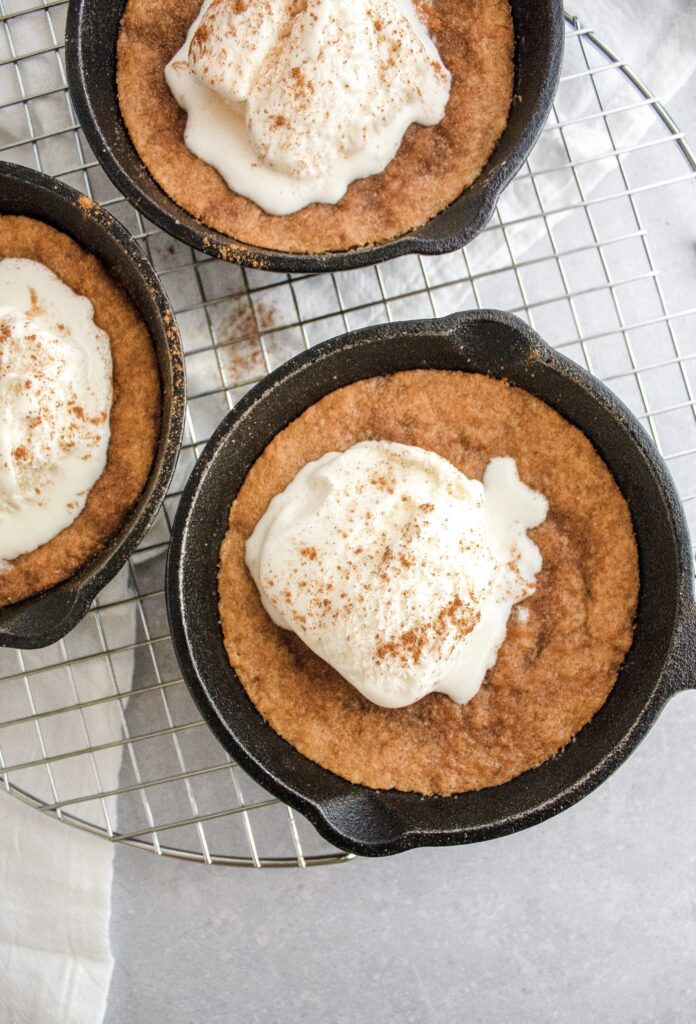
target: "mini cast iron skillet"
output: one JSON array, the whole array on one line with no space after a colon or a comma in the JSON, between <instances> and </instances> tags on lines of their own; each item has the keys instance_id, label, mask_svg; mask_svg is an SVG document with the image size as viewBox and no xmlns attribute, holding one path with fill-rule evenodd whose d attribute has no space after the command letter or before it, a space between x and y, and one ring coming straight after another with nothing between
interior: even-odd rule
<instances>
[{"instance_id":1,"label":"mini cast iron skillet","mask_svg":"<svg viewBox=\"0 0 696 1024\"><path fill-rule=\"evenodd\" d=\"M452 251L470 242L487 225L501 193L527 158L547 118L556 92L563 55L564 31L562 0L511 0L516 38L514 99L508 124L481 176L450 206L420 228L404 236L382 244L347 251L304 255L263 249L234 240L207 227L176 204L154 181L134 148L121 117L116 88L116 49L119 27L126 0L70 0L66 31L66 57L68 80L75 109L90 146L114 184L150 220L181 241L211 255L261 269L286 272L323 272L359 267L409 253L436 254Z\"/></svg>"},{"instance_id":2,"label":"mini cast iron skillet","mask_svg":"<svg viewBox=\"0 0 696 1024\"><path fill-rule=\"evenodd\" d=\"M365 855L389 855L417 846L467 843L496 837L536 824L576 802L610 775L642 739L670 697L679 690L696 686L696 610L693 602L690 545L683 511L667 469L638 421L601 383L550 348L520 320L504 312L466 312L444 319L372 327L328 341L296 357L248 393L220 425L202 454L182 498L174 529L168 568L167 597L172 632L181 668L199 707L223 745L262 786L306 815L324 837L343 849ZM610 468L631 508L640 556L641 586L634 641L607 703L569 746L545 764L497 787L445 798L371 789L349 783L307 759L273 731L251 702L227 660L218 614L217 577L219 549L226 530L229 507L253 463L276 434L313 403L335 389L363 378L416 368L459 370L505 379L540 398L585 432Z\"/></svg>"},{"instance_id":3,"label":"mini cast iron skillet","mask_svg":"<svg viewBox=\"0 0 696 1024\"><path fill-rule=\"evenodd\" d=\"M185 381L179 334L168 300L142 250L126 230L108 213L78 192L57 180L29 169L0 162L0 214L24 215L47 223L69 235L86 250L94 254L126 290L148 328L157 354L162 390L162 419L159 443L149 480L137 504L118 532L98 555L71 577L48 591L19 603L0 608L0 647L39 648L55 642L72 629L86 613L96 594L115 576L153 521L165 496L175 466L182 435L185 398Z\"/></svg>"}]
</instances>

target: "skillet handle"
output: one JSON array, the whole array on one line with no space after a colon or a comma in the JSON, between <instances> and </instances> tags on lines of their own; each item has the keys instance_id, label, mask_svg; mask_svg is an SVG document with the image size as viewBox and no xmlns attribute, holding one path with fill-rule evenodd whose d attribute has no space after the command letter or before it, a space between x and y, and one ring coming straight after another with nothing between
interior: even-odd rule
<instances>
[{"instance_id":1,"label":"skillet handle","mask_svg":"<svg viewBox=\"0 0 696 1024\"><path fill-rule=\"evenodd\" d=\"M79 621L86 612L94 595L92 587L75 585L70 580L65 583L16 605L8 605L0 610L0 647L10 647L24 649L35 649L45 647L64 637Z\"/></svg>"},{"instance_id":2,"label":"skillet handle","mask_svg":"<svg viewBox=\"0 0 696 1024\"><path fill-rule=\"evenodd\" d=\"M689 689L696 689L696 604L691 604L683 622L677 634L671 656L669 669L673 691L677 692Z\"/></svg>"}]
</instances>

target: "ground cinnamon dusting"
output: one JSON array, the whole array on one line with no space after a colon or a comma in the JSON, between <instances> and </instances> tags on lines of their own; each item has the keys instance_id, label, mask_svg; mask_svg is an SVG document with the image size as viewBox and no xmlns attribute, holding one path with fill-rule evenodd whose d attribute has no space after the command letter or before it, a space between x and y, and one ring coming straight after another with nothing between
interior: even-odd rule
<instances>
[{"instance_id":1,"label":"ground cinnamon dusting","mask_svg":"<svg viewBox=\"0 0 696 1024\"><path fill-rule=\"evenodd\" d=\"M277 435L253 467L230 510L229 529L222 547L219 579L220 613L229 658L251 699L276 731L308 757L348 780L369 786L444 795L498 785L543 762L568 743L605 702L630 644L639 583L637 552L629 511L608 469L582 433L529 393L476 374L425 370L362 381L329 394ZM492 457L508 455L516 459L522 480L548 497L550 510L546 521L531 534L544 559L536 591L510 619L506 639L480 693L463 707L442 694L432 694L406 709L383 709L369 702L293 634L276 627L267 616L244 562L244 545L273 496L283 490L306 463L371 437L428 448L478 480ZM417 658L449 616L463 635L473 625L455 603L437 611L432 620L394 637L375 638L381 644L396 643L399 656Z\"/></svg>"},{"instance_id":2,"label":"ground cinnamon dusting","mask_svg":"<svg viewBox=\"0 0 696 1024\"><path fill-rule=\"evenodd\" d=\"M71 525L46 544L13 560L0 573L0 606L16 602L47 589L72 575L98 552L117 530L139 496L148 478L158 442L161 404L161 388L155 352L147 329L123 290L109 275L96 258L83 250L68 236L39 221L23 217L0 216L0 257L27 258L43 263L75 291L89 298L95 309L95 322L109 334L113 366L113 400L110 419L111 436L105 470L91 491L83 510ZM84 410L75 404L70 410L76 430L84 416ZM85 197L79 202L86 210L96 205ZM94 425L106 421L103 414Z\"/></svg>"},{"instance_id":3,"label":"ground cinnamon dusting","mask_svg":"<svg viewBox=\"0 0 696 1024\"><path fill-rule=\"evenodd\" d=\"M200 0L127 0L118 42L117 86L122 115L135 146L154 179L181 206L205 224L237 240L270 249L295 252L323 252L372 244L403 234L427 221L457 198L480 174L506 125L513 92L514 29L508 0L434 0L418 4L446 65L452 74L452 90L444 119L437 127L410 126L397 155L382 174L354 182L337 205L314 204L290 216L274 216L230 190L217 171L193 155L184 144L186 117L168 91L163 68L180 47L200 7ZM299 88L313 88L297 67L294 73ZM234 260L236 254L233 244L221 257Z\"/></svg>"}]
</instances>

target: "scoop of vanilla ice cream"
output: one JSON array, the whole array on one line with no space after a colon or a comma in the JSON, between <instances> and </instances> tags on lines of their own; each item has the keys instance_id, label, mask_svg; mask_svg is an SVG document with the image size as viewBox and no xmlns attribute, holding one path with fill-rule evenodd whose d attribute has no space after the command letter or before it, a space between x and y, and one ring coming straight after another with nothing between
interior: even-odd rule
<instances>
[{"instance_id":1,"label":"scoop of vanilla ice cream","mask_svg":"<svg viewBox=\"0 0 696 1024\"><path fill-rule=\"evenodd\" d=\"M274 498L246 544L246 561L267 611L277 625L291 630L372 702L389 708L409 705L432 691L444 692L463 704L479 690L486 672L495 661L513 604L532 594L542 556L524 530L540 524L546 514L546 500L520 482L513 459L493 460L483 483L468 478L436 453L389 442L365 441L342 453L331 453L305 466L283 492Z\"/></svg>"},{"instance_id":2,"label":"scoop of vanilla ice cream","mask_svg":"<svg viewBox=\"0 0 696 1024\"><path fill-rule=\"evenodd\" d=\"M204 5L189 46L187 59L188 67L197 78L227 101L240 104L247 100L253 87L254 80L280 35L283 29L287 29L293 4L291 0L254 0L242 6L235 0L213 0L209 5Z\"/></svg>"},{"instance_id":3,"label":"scoop of vanilla ice cream","mask_svg":"<svg viewBox=\"0 0 696 1024\"><path fill-rule=\"evenodd\" d=\"M381 169L395 154L409 124L435 125L442 119L449 94L450 77L430 40L422 37L397 0L316 0L291 22L289 34L269 53L260 68L248 97L247 120L253 144L263 159L279 169L298 176L317 177L330 172L338 160L371 150Z\"/></svg>"},{"instance_id":4,"label":"scoop of vanilla ice cream","mask_svg":"<svg viewBox=\"0 0 696 1024\"><path fill-rule=\"evenodd\" d=\"M185 143L195 154L216 168L231 188L253 200L269 213L289 214L313 202L337 202L353 180L381 172L395 155L410 124L436 125L444 116L452 79L410 0L251 0L243 7L234 0L205 0L184 44L166 68L166 80L177 102L188 112Z\"/></svg>"},{"instance_id":5,"label":"scoop of vanilla ice cream","mask_svg":"<svg viewBox=\"0 0 696 1024\"><path fill-rule=\"evenodd\" d=\"M111 395L111 358L108 336L94 325L92 303L75 293L45 267L32 260L0 260L0 559L8 561L47 542L72 523L84 507L89 492L103 471L107 457ZM6 303L11 296L17 304L34 313L33 317Z\"/></svg>"}]
</instances>

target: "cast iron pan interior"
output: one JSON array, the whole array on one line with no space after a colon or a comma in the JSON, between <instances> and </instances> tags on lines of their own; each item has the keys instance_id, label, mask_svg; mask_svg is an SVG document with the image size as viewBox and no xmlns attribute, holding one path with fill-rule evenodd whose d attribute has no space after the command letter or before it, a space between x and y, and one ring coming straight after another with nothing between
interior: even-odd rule
<instances>
[{"instance_id":1,"label":"cast iron pan interior","mask_svg":"<svg viewBox=\"0 0 696 1024\"><path fill-rule=\"evenodd\" d=\"M238 243L202 224L171 200L151 177L134 148L121 118L116 91L116 43L125 0L70 0L66 30L66 65L72 100L90 146L112 181L143 214L165 231L189 245L215 256L262 269L287 272L326 272L366 265L409 253L438 254L454 250L470 242L488 223L500 194L526 159L547 119L556 91L563 55L564 29L562 0L511 0L516 34L516 71L513 103L507 127L480 178L449 207L419 229L388 243L353 250L315 255L289 254Z\"/></svg>"},{"instance_id":2,"label":"cast iron pan interior","mask_svg":"<svg viewBox=\"0 0 696 1024\"><path fill-rule=\"evenodd\" d=\"M486 311L462 313L445 319L373 327L331 340L299 355L251 391L225 419L207 445L183 495L176 521L168 566L167 599L175 647L185 677L200 708L224 746L259 783L306 815L322 835L343 849L366 855L392 854L415 846L464 843L495 837L535 824L567 807L592 790L618 766L642 738L669 697L679 689L696 685L696 617L693 605L690 546L684 515L667 469L638 421L602 384L550 348L520 320L506 313ZM585 432L611 469L632 510L640 556L641 588L634 643L607 703L566 749L542 766L498 787L447 798L374 790L351 784L306 759L266 724L245 693L226 657L218 616L216 580L219 550L226 528L229 507L252 464L279 430L328 392L362 378L421 367L479 372L510 381L544 400Z\"/></svg>"},{"instance_id":3,"label":"cast iron pan interior","mask_svg":"<svg viewBox=\"0 0 696 1024\"><path fill-rule=\"evenodd\" d=\"M0 162L0 214L23 215L43 221L68 234L85 249L93 253L127 291L147 326L156 349L162 386L162 423L158 450L149 480L138 503L121 528L99 555L70 578L48 591L20 603L0 608L0 646L35 648L46 646L61 638L81 620L96 595L117 573L151 524L164 498L175 466L182 435L185 398L185 381L179 334L168 300L141 249L129 234L112 216L76 191L57 180L29 169Z\"/></svg>"}]
</instances>

